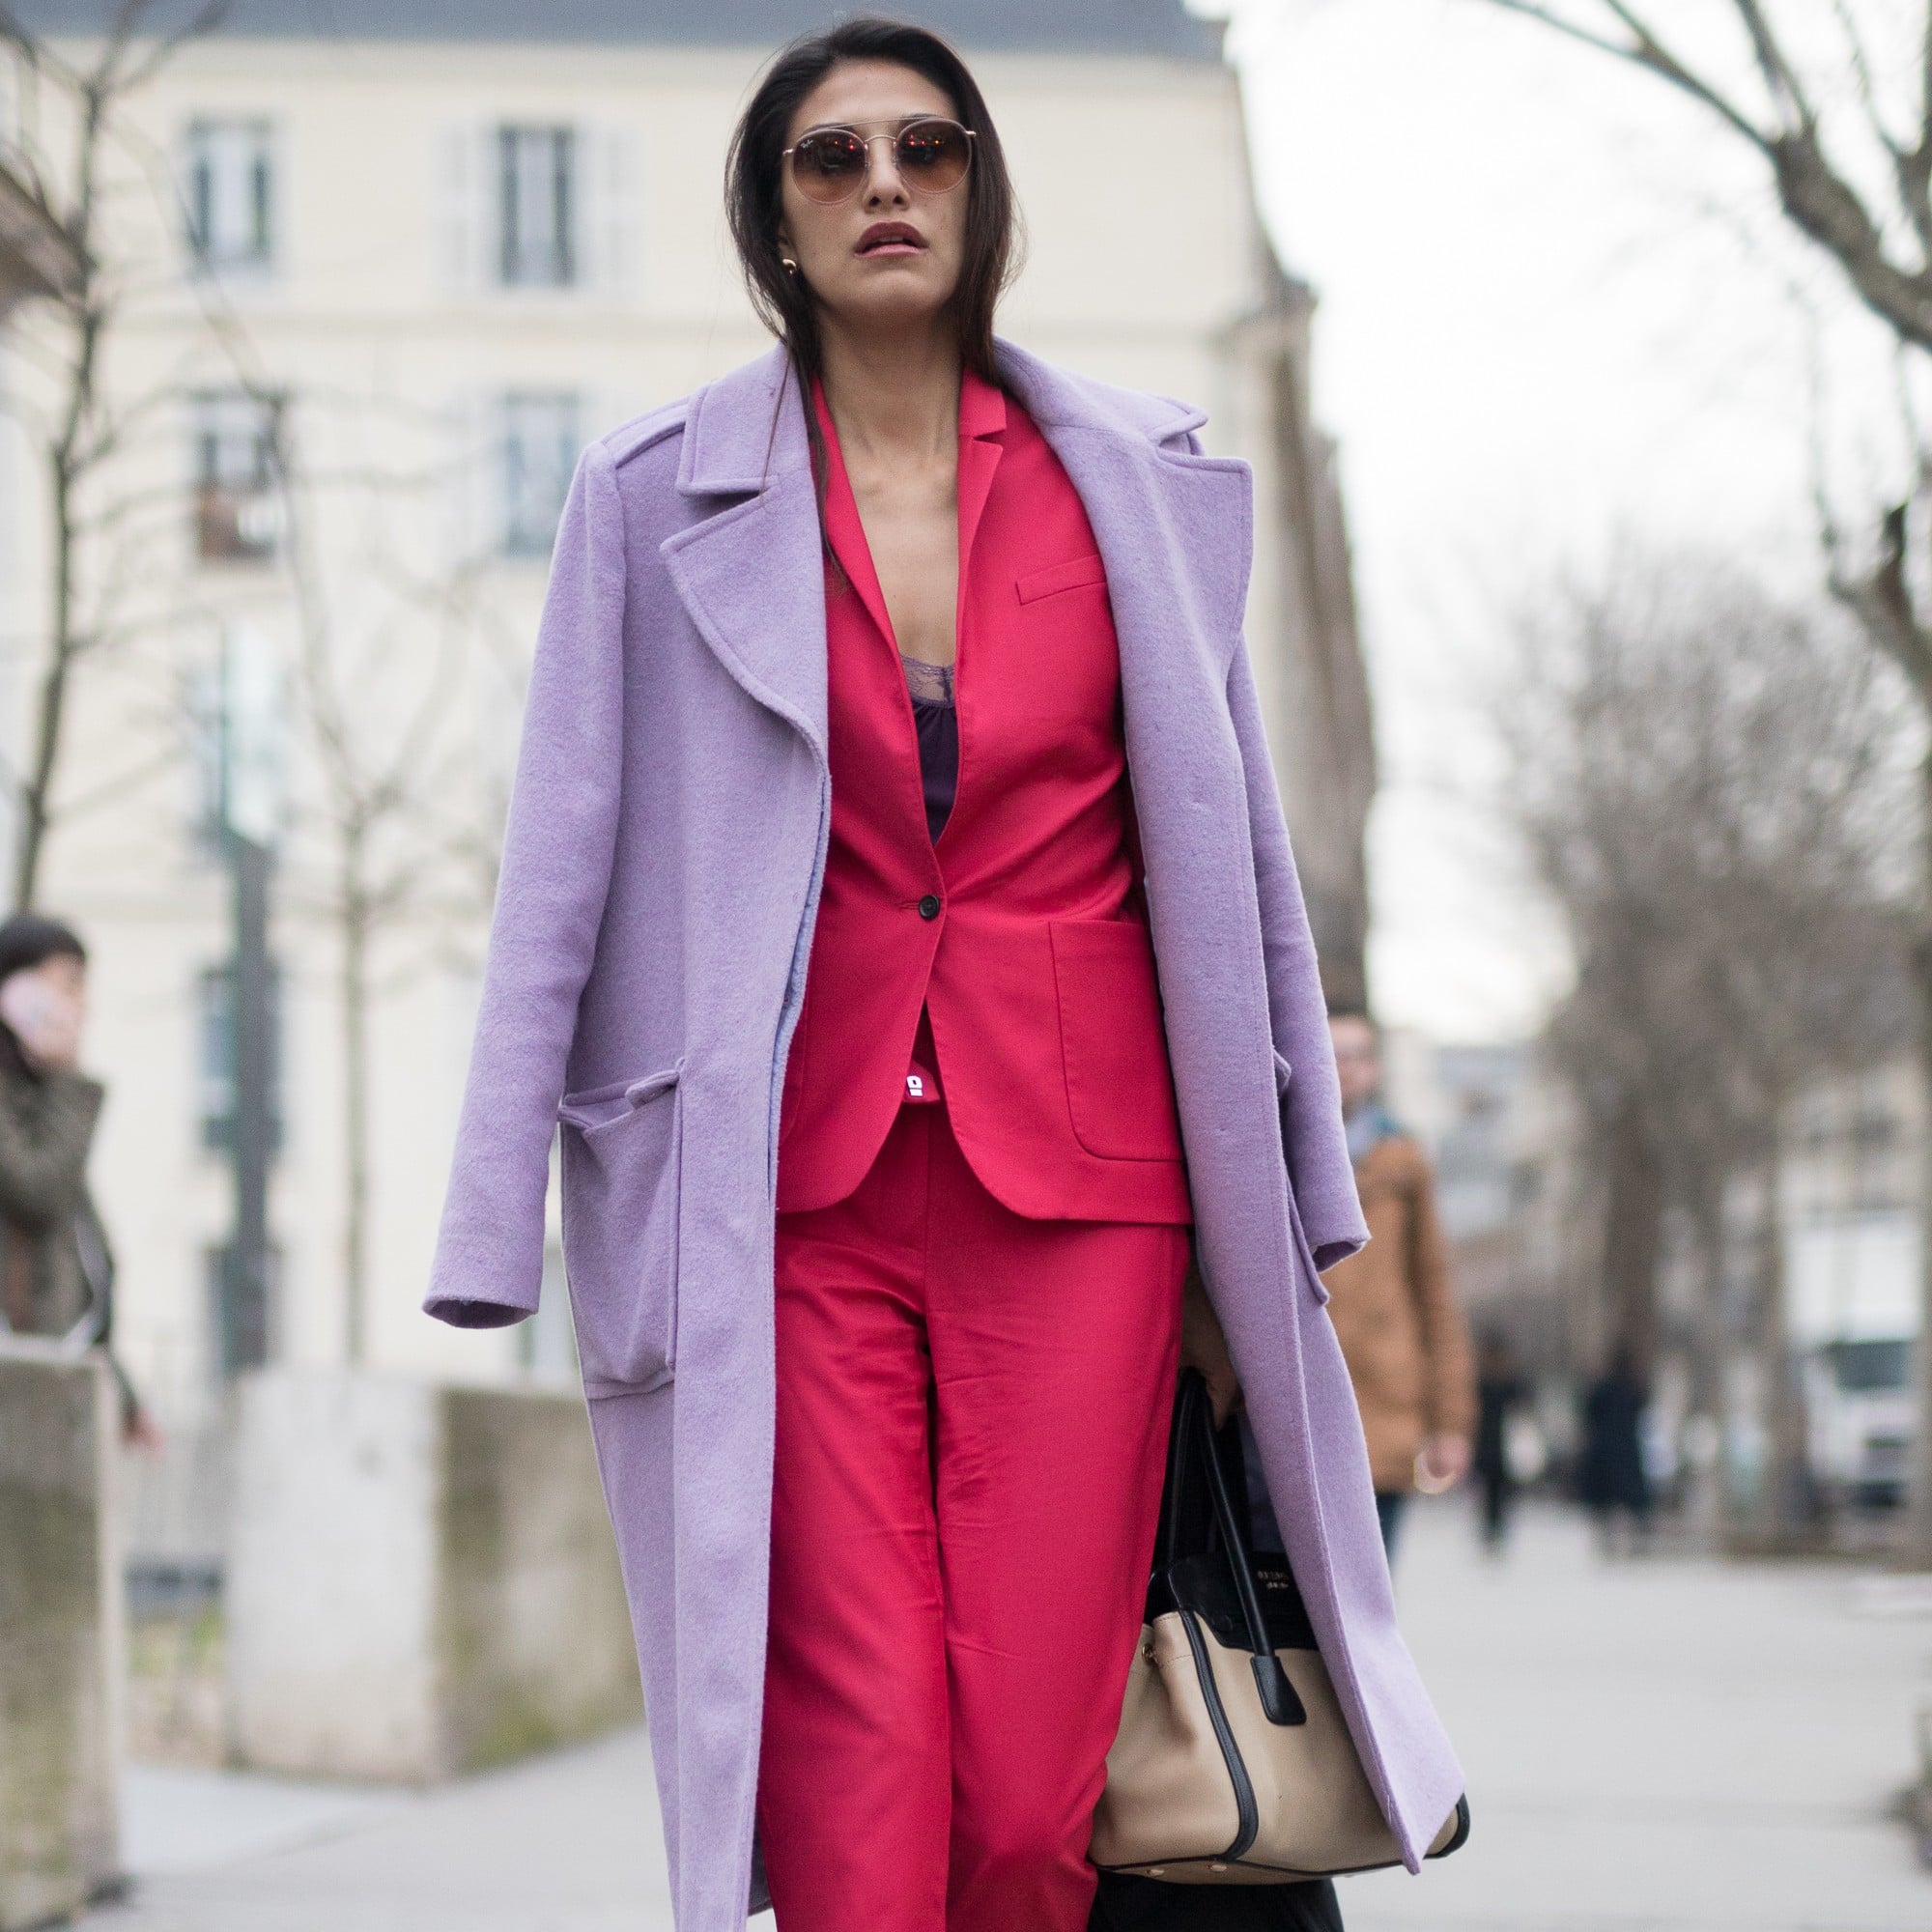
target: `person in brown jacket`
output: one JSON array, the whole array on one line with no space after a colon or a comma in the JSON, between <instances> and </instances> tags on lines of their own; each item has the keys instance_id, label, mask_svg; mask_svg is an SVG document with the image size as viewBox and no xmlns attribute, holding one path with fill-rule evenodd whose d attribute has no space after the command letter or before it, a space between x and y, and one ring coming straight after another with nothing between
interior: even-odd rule
<instances>
[{"instance_id":1,"label":"person in brown jacket","mask_svg":"<svg viewBox=\"0 0 1932 1932\"><path fill-rule=\"evenodd\" d=\"M1362 1419L1385 1546L1392 1549L1402 1508L1412 1490L1445 1490L1462 1477L1469 1464L1477 1404L1468 1328L1453 1290L1430 1164L1418 1143L1389 1118L1378 1101L1382 1073L1377 1031L1363 1011L1331 1010L1330 1026L1358 1191L1372 1237L1365 1248L1325 1272L1328 1307L1352 1380Z\"/></svg>"}]
</instances>

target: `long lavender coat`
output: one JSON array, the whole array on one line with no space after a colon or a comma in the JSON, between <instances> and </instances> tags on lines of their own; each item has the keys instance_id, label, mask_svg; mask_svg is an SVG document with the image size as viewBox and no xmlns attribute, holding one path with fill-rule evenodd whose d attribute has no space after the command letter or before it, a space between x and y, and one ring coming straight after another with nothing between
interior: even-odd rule
<instances>
[{"instance_id":1,"label":"long lavender coat","mask_svg":"<svg viewBox=\"0 0 1932 1932\"><path fill-rule=\"evenodd\" d=\"M680 1927L695 1932L742 1927L750 1879L764 1651L774 1405L772 1271L778 1100L811 940L829 822L826 644L819 527L799 393L777 351L590 446L565 510L535 657L471 1066L427 1308L444 1320L480 1326L520 1320L538 1304L550 1141L562 1119L565 1249L594 1434L633 1605ZM1240 632L1251 553L1251 480L1245 465L1201 454L1198 411L1074 377L1002 343L1001 368L1079 489L1106 565L1120 645L1127 747L1203 1269L1231 1345L1289 1548L1365 1767L1412 1867L1461 1793L1463 1777L1394 1624L1361 1431L1318 1272L1363 1241L1311 942Z\"/></svg>"}]
</instances>

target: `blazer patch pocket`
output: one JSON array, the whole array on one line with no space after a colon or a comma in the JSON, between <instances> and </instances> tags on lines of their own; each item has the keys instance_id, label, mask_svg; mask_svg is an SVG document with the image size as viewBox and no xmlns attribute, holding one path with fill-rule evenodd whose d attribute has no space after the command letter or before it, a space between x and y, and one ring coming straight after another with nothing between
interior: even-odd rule
<instances>
[{"instance_id":1,"label":"blazer patch pocket","mask_svg":"<svg viewBox=\"0 0 1932 1932\"><path fill-rule=\"evenodd\" d=\"M561 1104L562 1228L564 1262L585 1394L592 1397L647 1390L669 1379L675 1361L682 1110L680 1065L656 1074L564 1097Z\"/></svg>"},{"instance_id":2,"label":"blazer patch pocket","mask_svg":"<svg viewBox=\"0 0 1932 1932\"><path fill-rule=\"evenodd\" d=\"M1154 956L1148 929L1137 922L1123 921L1056 921L1049 923L1066 1094L1073 1135L1089 1154L1111 1159L1179 1161L1182 1152L1158 997Z\"/></svg>"},{"instance_id":3,"label":"blazer patch pocket","mask_svg":"<svg viewBox=\"0 0 1932 1932\"><path fill-rule=\"evenodd\" d=\"M1054 565L1017 578L1015 582L1016 596L1021 604L1032 603L1064 591L1092 586L1105 587L1107 580L1102 558L1096 554Z\"/></svg>"}]
</instances>

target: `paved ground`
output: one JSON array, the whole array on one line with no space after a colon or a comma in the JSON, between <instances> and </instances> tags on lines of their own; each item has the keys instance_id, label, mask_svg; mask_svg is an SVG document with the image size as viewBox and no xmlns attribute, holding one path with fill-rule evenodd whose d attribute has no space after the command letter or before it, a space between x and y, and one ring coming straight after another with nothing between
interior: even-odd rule
<instances>
[{"instance_id":1,"label":"paved ground","mask_svg":"<svg viewBox=\"0 0 1932 1932\"><path fill-rule=\"evenodd\" d=\"M1492 1567L1475 1558L1460 1508L1425 1515L1397 1570L1406 1630L1466 1765L1476 1826L1467 1848L1414 1880L1400 1872L1351 1880L1346 1902L1350 1932L1892 1932L1932 1928L1932 1882L1888 1809L1914 1774L1914 1712L1932 1699L1932 1592L1820 1567L1747 1568L1664 1559L1604 1565L1574 1520L1530 1520L1517 1547Z\"/></svg>"},{"instance_id":2,"label":"paved ground","mask_svg":"<svg viewBox=\"0 0 1932 1932\"><path fill-rule=\"evenodd\" d=\"M1932 1883L1887 1808L1912 1774L1912 1714L1932 1699L1932 1592L1823 1569L1742 1570L1664 1558L1604 1566L1572 1521L1539 1516L1500 1564L1477 1559L1461 1508L1447 1503L1419 1515L1398 1573L1406 1627L1468 1767L1477 1830L1467 1849L1415 1880L1399 1873L1349 1880L1344 1902L1350 1932L1919 1932L1932 1926ZM207 1774L136 1770L129 1781L128 1858L141 1879L131 1903L90 1918L87 1932L669 1932L645 1747L635 1734L426 1796L397 1796Z\"/></svg>"}]
</instances>

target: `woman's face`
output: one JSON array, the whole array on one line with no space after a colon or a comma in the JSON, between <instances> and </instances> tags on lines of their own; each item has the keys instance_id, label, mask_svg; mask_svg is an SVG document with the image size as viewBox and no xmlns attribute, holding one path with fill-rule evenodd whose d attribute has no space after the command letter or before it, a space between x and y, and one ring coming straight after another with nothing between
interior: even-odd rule
<instances>
[{"instance_id":1,"label":"woman's face","mask_svg":"<svg viewBox=\"0 0 1932 1932\"><path fill-rule=\"evenodd\" d=\"M916 328L932 321L949 303L960 280L971 176L944 194L914 194L898 172L889 139L869 140L866 178L849 200L830 205L812 201L799 190L789 160L784 164L779 239L823 313L865 333ZM850 61L832 70L800 104L786 132L787 148L810 130L828 126L851 128L862 137L893 134L908 120L931 116L957 120L958 107L940 87L909 69L884 61Z\"/></svg>"},{"instance_id":2,"label":"woman's face","mask_svg":"<svg viewBox=\"0 0 1932 1932\"><path fill-rule=\"evenodd\" d=\"M31 1063L42 1068L71 1067L76 1062L86 1015L86 969L82 961L67 953L56 953L37 966L16 970L0 982L0 1019L11 1027Z\"/></svg>"}]
</instances>

